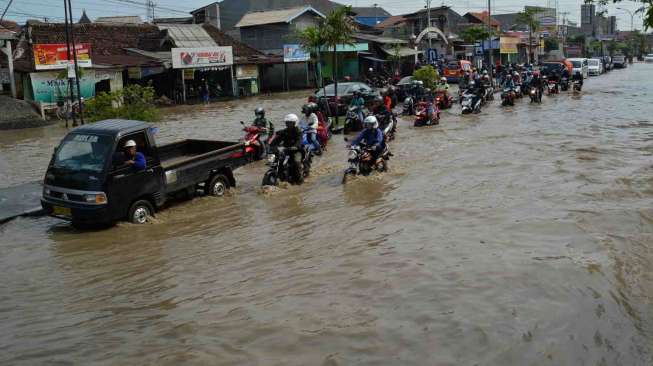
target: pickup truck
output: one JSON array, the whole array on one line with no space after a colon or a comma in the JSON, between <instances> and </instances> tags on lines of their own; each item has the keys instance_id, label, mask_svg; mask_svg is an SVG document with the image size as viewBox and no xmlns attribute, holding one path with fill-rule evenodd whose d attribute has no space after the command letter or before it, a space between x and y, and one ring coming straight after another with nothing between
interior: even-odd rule
<instances>
[{"instance_id":1,"label":"pickup truck","mask_svg":"<svg viewBox=\"0 0 653 366\"><path fill-rule=\"evenodd\" d=\"M76 128L67 134L55 150L45 175L41 203L46 213L52 216L71 221L75 225L111 224L124 219L141 225L171 198L182 194L193 193L200 187L209 195L220 196L236 184L233 170L248 163L243 143L203 140L186 140L164 145L157 145L154 137L155 128L145 122L125 120L107 120ZM123 148L128 140L135 140L138 152L145 156L146 168L140 170L126 163L127 159Z\"/></svg>"}]
</instances>

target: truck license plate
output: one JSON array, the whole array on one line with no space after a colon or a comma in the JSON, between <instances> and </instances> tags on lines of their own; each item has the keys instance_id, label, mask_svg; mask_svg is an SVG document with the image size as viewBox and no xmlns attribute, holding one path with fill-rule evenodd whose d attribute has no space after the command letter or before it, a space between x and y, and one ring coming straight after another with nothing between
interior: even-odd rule
<instances>
[{"instance_id":1,"label":"truck license plate","mask_svg":"<svg viewBox=\"0 0 653 366\"><path fill-rule=\"evenodd\" d=\"M67 217L71 217L71 210L70 208L57 206L53 206L53 214L59 216Z\"/></svg>"}]
</instances>

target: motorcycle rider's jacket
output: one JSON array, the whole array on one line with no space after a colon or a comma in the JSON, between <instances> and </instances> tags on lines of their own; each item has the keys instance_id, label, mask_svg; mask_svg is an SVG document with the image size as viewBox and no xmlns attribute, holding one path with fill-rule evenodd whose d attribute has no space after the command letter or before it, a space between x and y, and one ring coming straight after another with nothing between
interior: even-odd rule
<instances>
[{"instance_id":1,"label":"motorcycle rider's jacket","mask_svg":"<svg viewBox=\"0 0 653 366\"><path fill-rule=\"evenodd\" d=\"M543 83L541 78L539 77L534 77L531 79L530 86L532 87L542 89L543 87Z\"/></svg>"},{"instance_id":2,"label":"motorcycle rider's jacket","mask_svg":"<svg viewBox=\"0 0 653 366\"><path fill-rule=\"evenodd\" d=\"M583 82L583 78L581 74L579 73L575 73L572 78L573 81L578 81L582 86Z\"/></svg>"},{"instance_id":3,"label":"motorcycle rider's jacket","mask_svg":"<svg viewBox=\"0 0 653 366\"><path fill-rule=\"evenodd\" d=\"M364 106L365 102L363 97L354 97L351 102L350 106L360 108Z\"/></svg>"},{"instance_id":4,"label":"motorcycle rider's jacket","mask_svg":"<svg viewBox=\"0 0 653 366\"><path fill-rule=\"evenodd\" d=\"M306 115L302 115L302 116L299 122L300 128L304 131L308 133L316 133L319 125L319 121L317 116L315 113L311 113L308 117Z\"/></svg>"},{"instance_id":5,"label":"motorcycle rider's jacket","mask_svg":"<svg viewBox=\"0 0 653 366\"><path fill-rule=\"evenodd\" d=\"M286 148L296 148L297 150L301 150L303 134L303 131L297 127L288 128L278 131L275 136L271 142L271 146L276 146L280 145Z\"/></svg>"},{"instance_id":6,"label":"motorcycle rider's jacket","mask_svg":"<svg viewBox=\"0 0 653 366\"><path fill-rule=\"evenodd\" d=\"M369 146L375 146L379 147L383 145L384 138L382 130L378 128L373 129L366 129L361 132L352 142L352 146L359 145L363 141Z\"/></svg>"},{"instance_id":7,"label":"motorcycle rider's jacket","mask_svg":"<svg viewBox=\"0 0 653 366\"><path fill-rule=\"evenodd\" d=\"M269 120L264 117L256 117L252 124L253 126L266 129L266 132L263 134L267 134L271 135L274 133L274 129L273 125Z\"/></svg>"}]
</instances>

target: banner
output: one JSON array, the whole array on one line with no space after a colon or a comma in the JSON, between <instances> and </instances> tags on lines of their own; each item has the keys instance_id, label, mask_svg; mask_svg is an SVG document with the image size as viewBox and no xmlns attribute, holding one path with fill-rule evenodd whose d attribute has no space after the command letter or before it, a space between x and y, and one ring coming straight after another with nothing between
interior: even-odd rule
<instances>
[{"instance_id":1,"label":"banner","mask_svg":"<svg viewBox=\"0 0 653 366\"><path fill-rule=\"evenodd\" d=\"M310 60L310 53L306 52L300 45L296 44L283 45L284 62L304 62Z\"/></svg>"},{"instance_id":2,"label":"banner","mask_svg":"<svg viewBox=\"0 0 653 366\"><path fill-rule=\"evenodd\" d=\"M224 66L228 66L233 65L233 53L231 45L226 47L210 47L188 48L175 48L171 49L173 68L177 69L186 68L198 68Z\"/></svg>"},{"instance_id":3,"label":"banner","mask_svg":"<svg viewBox=\"0 0 653 366\"><path fill-rule=\"evenodd\" d=\"M258 66L256 65L238 65L236 68L236 78L240 80L241 79L254 79L258 78Z\"/></svg>"},{"instance_id":4,"label":"banner","mask_svg":"<svg viewBox=\"0 0 653 366\"><path fill-rule=\"evenodd\" d=\"M58 98L63 97L69 94L67 87L67 80L58 78L60 72L54 71L49 72L40 72L30 73L31 83L33 94L33 100L37 102L48 103L56 103ZM80 86L81 96L85 98L90 98L95 96L95 84L100 81L105 80L118 80L122 81L122 73L119 71L102 71L94 72L85 70L80 80ZM73 93L77 94L76 86Z\"/></svg>"},{"instance_id":5,"label":"banner","mask_svg":"<svg viewBox=\"0 0 653 366\"><path fill-rule=\"evenodd\" d=\"M502 36L501 38L500 36L500 53L503 54L517 54L518 52L518 45L520 41L520 39L516 37L506 37Z\"/></svg>"},{"instance_id":6,"label":"banner","mask_svg":"<svg viewBox=\"0 0 653 366\"><path fill-rule=\"evenodd\" d=\"M36 70L49 70L66 69L68 63L67 50L66 44L34 44L33 49ZM78 66L86 68L92 67L92 63L90 55L90 44L86 43L76 44L76 48ZM70 62L73 62L73 51L71 48L70 57Z\"/></svg>"}]
</instances>

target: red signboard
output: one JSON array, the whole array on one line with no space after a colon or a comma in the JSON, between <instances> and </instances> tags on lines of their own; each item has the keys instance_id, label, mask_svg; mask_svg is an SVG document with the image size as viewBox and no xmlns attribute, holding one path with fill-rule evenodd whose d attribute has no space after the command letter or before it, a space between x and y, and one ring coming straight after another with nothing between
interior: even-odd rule
<instances>
[{"instance_id":1,"label":"red signboard","mask_svg":"<svg viewBox=\"0 0 653 366\"><path fill-rule=\"evenodd\" d=\"M66 44L34 44L33 49L36 70L42 70L65 69L68 63L67 50ZM76 44L77 59L79 67L91 67L92 65L90 54L90 44L86 43ZM73 51L71 48L70 60L73 61Z\"/></svg>"}]
</instances>

